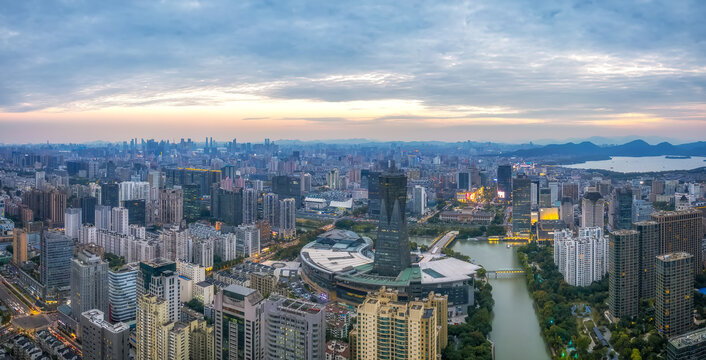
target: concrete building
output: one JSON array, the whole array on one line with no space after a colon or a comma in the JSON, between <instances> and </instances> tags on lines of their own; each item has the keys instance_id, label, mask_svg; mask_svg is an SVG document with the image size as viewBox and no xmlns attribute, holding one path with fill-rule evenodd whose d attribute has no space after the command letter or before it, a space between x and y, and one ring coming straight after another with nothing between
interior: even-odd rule
<instances>
[{"instance_id":1,"label":"concrete building","mask_svg":"<svg viewBox=\"0 0 706 360\"><path fill-rule=\"evenodd\" d=\"M638 315L639 295L639 233L634 230L616 230L610 234L609 263L609 309L612 315L617 318L630 318Z\"/></svg>"},{"instance_id":2,"label":"concrete building","mask_svg":"<svg viewBox=\"0 0 706 360\"><path fill-rule=\"evenodd\" d=\"M178 322L178 312L180 305L180 288L178 278L176 271L176 264L162 259L158 259L153 262L141 262L139 266L140 272L137 278L136 289L136 293L139 300L145 294L149 294L157 296L165 300L167 308L167 321Z\"/></svg>"},{"instance_id":3,"label":"concrete building","mask_svg":"<svg viewBox=\"0 0 706 360\"><path fill-rule=\"evenodd\" d=\"M414 203L413 212L418 215L422 215L426 213L427 197L426 190L423 186L416 185L414 188L413 199Z\"/></svg>"},{"instance_id":4,"label":"concrete building","mask_svg":"<svg viewBox=\"0 0 706 360\"><path fill-rule=\"evenodd\" d=\"M252 289L236 285L230 285L219 292L216 297L214 310L215 314L215 349L216 359L260 360L264 359L264 343L262 328L264 299L260 293Z\"/></svg>"},{"instance_id":5,"label":"concrete building","mask_svg":"<svg viewBox=\"0 0 706 360\"><path fill-rule=\"evenodd\" d=\"M700 211L696 209L689 209L678 211L663 211L652 213L652 220L659 223L659 238L660 240L659 253L664 254L674 252L685 252L694 256L694 270L699 272L703 265L702 247L703 229L702 215Z\"/></svg>"},{"instance_id":6,"label":"concrete building","mask_svg":"<svg viewBox=\"0 0 706 360\"><path fill-rule=\"evenodd\" d=\"M104 205L96 205L94 213L95 221L95 225L97 229L102 230L111 230L111 219L112 221L111 207Z\"/></svg>"},{"instance_id":7,"label":"concrete building","mask_svg":"<svg viewBox=\"0 0 706 360\"><path fill-rule=\"evenodd\" d=\"M83 359L90 360L130 360L129 344L130 329L127 324L120 322L112 324L105 319L102 311L94 309L82 313L79 320L81 339L81 346Z\"/></svg>"},{"instance_id":8,"label":"concrete building","mask_svg":"<svg viewBox=\"0 0 706 360\"><path fill-rule=\"evenodd\" d=\"M296 200L293 198L286 198L279 201L278 237L281 239L293 239L296 235Z\"/></svg>"},{"instance_id":9,"label":"concrete building","mask_svg":"<svg viewBox=\"0 0 706 360\"><path fill-rule=\"evenodd\" d=\"M693 325L693 313L694 303L693 299L694 287L694 256L684 252L678 252L656 256L656 267L655 323L656 329L664 336L669 337L681 335L690 331Z\"/></svg>"},{"instance_id":10,"label":"concrete building","mask_svg":"<svg viewBox=\"0 0 706 360\"><path fill-rule=\"evenodd\" d=\"M235 231L236 249L236 257L241 256L244 258L248 258L260 253L260 230L254 225L239 225Z\"/></svg>"},{"instance_id":11,"label":"concrete building","mask_svg":"<svg viewBox=\"0 0 706 360\"><path fill-rule=\"evenodd\" d=\"M699 329L670 339L667 345L667 360L689 360L706 359L706 329Z\"/></svg>"},{"instance_id":12,"label":"concrete building","mask_svg":"<svg viewBox=\"0 0 706 360\"><path fill-rule=\"evenodd\" d=\"M127 209L122 207L114 207L111 211L111 223L110 230L115 233L122 235L129 235L129 213Z\"/></svg>"},{"instance_id":13,"label":"concrete building","mask_svg":"<svg viewBox=\"0 0 706 360\"><path fill-rule=\"evenodd\" d=\"M633 229L639 232L639 271L640 275L639 286L639 290L640 298L647 299L655 296L655 262L656 257L659 253L659 223L652 221L641 221L633 224Z\"/></svg>"},{"instance_id":14,"label":"concrete building","mask_svg":"<svg viewBox=\"0 0 706 360\"><path fill-rule=\"evenodd\" d=\"M94 309L100 310L103 313L108 313L108 290L109 286L108 275L108 263L102 260L100 255L92 253L87 250L81 250L71 262L71 309L73 318L78 321L80 316L85 312Z\"/></svg>"},{"instance_id":15,"label":"concrete building","mask_svg":"<svg viewBox=\"0 0 706 360\"><path fill-rule=\"evenodd\" d=\"M137 360L152 360L161 358L160 352L164 350L160 344L160 334L162 329L162 325L168 322L167 309L167 303L163 298L150 294L146 294L139 297L136 316L136 356Z\"/></svg>"},{"instance_id":16,"label":"concrete building","mask_svg":"<svg viewBox=\"0 0 706 360\"><path fill-rule=\"evenodd\" d=\"M65 212L64 229L65 227L65 235L74 240L78 239L80 230L82 225L82 212L81 208L67 208Z\"/></svg>"},{"instance_id":17,"label":"concrete building","mask_svg":"<svg viewBox=\"0 0 706 360\"><path fill-rule=\"evenodd\" d=\"M279 209L279 202L278 195L274 193L268 193L263 195L262 199L263 209L263 219L268 221L271 227L278 227Z\"/></svg>"},{"instance_id":18,"label":"concrete building","mask_svg":"<svg viewBox=\"0 0 706 360\"><path fill-rule=\"evenodd\" d=\"M13 232L13 263L18 266L19 266L29 259L27 257L28 239L28 234L26 230L17 228Z\"/></svg>"},{"instance_id":19,"label":"concrete building","mask_svg":"<svg viewBox=\"0 0 706 360\"><path fill-rule=\"evenodd\" d=\"M604 201L600 193L596 192L587 192L584 196L581 202L582 211L581 218L581 227L597 227L604 228L605 226L604 220L605 216L605 206Z\"/></svg>"},{"instance_id":20,"label":"concrete building","mask_svg":"<svg viewBox=\"0 0 706 360\"><path fill-rule=\"evenodd\" d=\"M190 348L191 352L190 357L191 360L211 360L215 359L214 327L207 324L206 320L202 319L196 319L189 322L188 323L190 334Z\"/></svg>"},{"instance_id":21,"label":"concrete building","mask_svg":"<svg viewBox=\"0 0 706 360\"><path fill-rule=\"evenodd\" d=\"M576 286L589 286L595 281L600 281L608 271L609 243L608 239L603 234L602 228L598 227L591 228L580 228L578 237L574 237L572 231L568 229L554 232L554 261L557 266L559 271L563 274L566 282L571 285Z\"/></svg>"},{"instance_id":22,"label":"concrete building","mask_svg":"<svg viewBox=\"0 0 706 360\"><path fill-rule=\"evenodd\" d=\"M441 334L446 332L447 323L438 317L440 312L446 313L445 297L437 298L432 292L427 299L405 302L399 301L397 292L387 290L383 287L379 292L371 293L362 304L358 306L358 326L354 334L357 358L363 360L375 360L387 357L394 359L436 359L446 345L441 338Z\"/></svg>"},{"instance_id":23,"label":"concrete building","mask_svg":"<svg viewBox=\"0 0 706 360\"><path fill-rule=\"evenodd\" d=\"M254 189L250 188L243 190L243 224L253 224L257 221L258 215L258 192Z\"/></svg>"},{"instance_id":24,"label":"concrete building","mask_svg":"<svg viewBox=\"0 0 706 360\"><path fill-rule=\"evenodd\" d=\"M325 311L322 306L310 302L282 297L275 294L264 303L264 322L263 326L265 351L264 359L320 360L324 360L326 336Z\"/></svg>"},{"instance_id":25,"label":"concrete building","mask_svg":"<svg viewBox=\"0 0 706 360\"><path fill-rule=\"evenodd\" d=\"M181 189L160 189L159 198L159 218L163 224L167 224L180 225L183 218L183 194Z\"/></svg>"}]
</instances>

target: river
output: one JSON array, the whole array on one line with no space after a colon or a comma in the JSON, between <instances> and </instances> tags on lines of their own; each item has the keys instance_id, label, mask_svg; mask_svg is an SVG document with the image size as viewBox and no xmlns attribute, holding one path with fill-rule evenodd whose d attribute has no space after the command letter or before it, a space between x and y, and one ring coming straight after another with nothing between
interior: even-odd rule
<instances>
[{"instance_id":1,"label":"river","mask_svg":"<svg viewBox=\"0 0 706 360\"><path fill-rule=\"evenodd\" d=\"M639 172L656 172L665 171L688 170L706 166L706 157L694 157L683 159L669 159L664 156L652 156L648 157L613 157L609 160L589 161L583 163L568 165L564 166L568 168L583 169L592 169L607 170L624 173Z\"/></svg>"},{"instance_id":2,"label":"river","mask_svg":"<svg viewBox=\"0 0 706 360\"><path fill-rule=\"evenodd\" d=\"M516 359L541 360L550 358L540 333L538 319L533 307L533 301L530 296L524 278L519 277L506 279L489 279L493 287L492 295L495 302L494 313L490 338L495 344L495 360L512 360ZM494 270L504 268L520 268L516 255L516 248L507 248L504 243L496 244L483 241L456 240L451 249L466 255L470 256L473 262L482 265L489 270ZM418 243L430 244L433 238L423 237L410 237L410 240Z\"/></svg>"}]
</instances>

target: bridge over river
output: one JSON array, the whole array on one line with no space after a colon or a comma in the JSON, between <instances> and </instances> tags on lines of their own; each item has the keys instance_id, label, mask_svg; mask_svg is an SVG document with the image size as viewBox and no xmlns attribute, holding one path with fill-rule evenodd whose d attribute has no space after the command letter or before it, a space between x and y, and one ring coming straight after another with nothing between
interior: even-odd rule
<instances>
[{"instance_id":1,"label":"bridge over river","mask_svg":"<svg viewBox=\"0 0 706 360\"><path fill-rule=\"evenodd\" d=\"M525 269L509 268L506 269L490 270L486 270L486 274L488 278L506 278L525 277Z\"/></svg>"}]
</instances>

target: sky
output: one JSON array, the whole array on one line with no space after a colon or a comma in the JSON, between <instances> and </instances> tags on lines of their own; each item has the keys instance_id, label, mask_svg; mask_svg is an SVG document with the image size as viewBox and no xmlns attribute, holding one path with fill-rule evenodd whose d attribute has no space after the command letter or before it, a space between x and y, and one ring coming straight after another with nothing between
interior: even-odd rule
<instances>
[{"instance_id":1,"label":"sky","mask_svg":"<svg viewBox=\"0 0 706 360\"><path fill-rule=\"evenodd\" d=\"M91 1L87 0L41 1L0 1L0 143L119 141L135 138L214 140L261 141L265 138L312 140L343 139L527 142L531 140L630 135L686 141L705 140L706 128L706 2L702 1L366 1L247 1Z\"/></svg>"}]
</instances>

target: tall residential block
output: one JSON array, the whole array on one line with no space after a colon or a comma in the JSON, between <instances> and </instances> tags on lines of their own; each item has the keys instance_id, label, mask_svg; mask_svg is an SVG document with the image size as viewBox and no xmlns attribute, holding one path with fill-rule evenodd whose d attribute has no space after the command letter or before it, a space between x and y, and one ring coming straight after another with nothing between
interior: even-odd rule
<instances>
[{"instance_id":1,"label":"tall residential block","mask_svg":"<svg viewBox=\"0 0 706 360\"><path fill-rule=\"evenodd\" d=\"M182 189L160 189L159 198L159 217L162 223L169 224L179 225L183 218L183 194Z\"/></svg>"},{"instance_id":2,"label":"tall residential block","mask_svg":"<svg viewBox=\"0 0 706 360\"><path fill-rule=\"evenodd\" d=\"M684 252L678 252L656 256L656 278L655 313L655 326L662 335L669 337L683 334L689 331L693 324L693 315L694 303L693 299L694 287L694 256Z\"/></svg>"},{"instance_id":3,"label":"tall residential block","mask_svg":"<svg viewBox=\"0 0 706 360\"><path fill-rule=\"evenodd\" d=\"M243 190L243 224L253 224L257 221L258 215L258 192L254 189L251 188Z\"/></svg>"},{"instance_id":4,"label":"tall residential block","mask_svg":"<svg viewBox=\"0 0 706 360\"><path fill-rule=\"evenodd\" d=\"M160 334L162 325L168 322L167 311L167 305L164 299L154 295L148 294L139 297L136 316L136 344L137 342L136 356L137 360L151 360L160 358L160 350L163 350L160 345Z\"/></svg>"},{"instance_id":5,"label":"tall residential block","mask_svg":"<svg viewBox=\"0 0 706 360\"><path fill-rule=\"evenodd\" d=\"M28 260L27 256L28 240L28 234L26 230L17 228L13 232L13 263L18 266Z\"/></svg>"},{"instance_id":6,"label":"tall residential block","mask_svg":"<svg viewBox=\"0 0 706 360\"><path fill-rule=\"evenodd\" d=\"M78 322L80 315L89 310L96 309L104 313L108 313L108 263L102 260L100 255L92 253L85 249L79 252L71 262L71 307L72 315Z\"/></svg>"},{"instance_id":7,"label":"tall residential block","mask_svg":"<svg viewBox=\"0 0 706 360\"><path fill-rule=\"evenodd\" d=\"M296 235L296 202L294 198L287 198L279 201L279 208L278 231L278 237L282 239L293 239Z\"/></svg>"},{"instance_id":8,"label":"tall residential block","mask_svg":"<svg viewBox=\"0 0 706 360\"><path fill-rule=\"evenodd\" d=\"M130 360L130 347L129 343L130 331L130 327L126 324L121 322L111 323L105 318L105 314L102 311L95 309L81 313L79 321L81 340L81 346L83 359L92 360Z\"/></svg>"},{"instance_id":9,"label":"tall residential block","mask_svg":"<svg viewBox=\"0 0 706 360\"><path fill-rule=\"evenodd\" d=\"M638 315L639 295L639 233L634 230L616 230L610 234L609 255L609 310L614 317L621 318L629 318Z\"/></svg>"},{"instance_id":10,"label":"tall residential block","mask_svg":"<svg viewBox=\"0 0 706 360\"><path fill-rule=\"evenodd\" d=\"M141 262L139 266L140 272L137 278L136 291L138 299L145 294L151 294L160 297L166 301L168 321L177 321L180 304L180 289L176 267L176 263L162 259L158 259L153 262Z\"/></svg>"},{"instance_id":11,"label":"tall residential block","mask_svg":"<svg viewBox=\"0 0 706 360\"><path fill-rule=\"evenodd\" d=\"M264 302L264 322L263 327L264 337L265 359L314 360L325 360L326 327L324 307L307 301L291 299L275 295Z\"/></svg>"},{"instance_id":12,"label":"tall residential block","mask_svg":"<svg viewBox=\"0 0 706 360\"><path fill-rule=\"evenodd\" d=\"M700 211L696 209L689 209L677 211L663 211L652 213L652 220L659 223L659 238L660 240L659 253L664 254L674 252L685 252L694 256L694 261L695 270L700 270L703 265L702 248L703 224Z\"/></svg>"},{"instance_id":13,"label":"tall residential block","mask_svg":"<svg viewBox=\"0 0 706 360\"><path fill-rule=\"evenodd\" d=\"M581 208L582 212L581 217L581 227L599 227L604 228L605 226L604 220L605 216L605 205L604 200L599 192L587 192L582 199L581 204Z\"/></svg>"},{"instance_id":14,"label":"tall residential block","mask_svg":"<svg viewBox=\"0 0 706 360\"><path fill-rule=\"evenodd\" d=\"M611 231L623 229L632 229L632 211L633 193L632 188L624 187L622 188L615 188L612 193L609 202L608 226Z\"/></svg>"},{"instance_id":15,"label":"tall residential block","mask_svg":"<svg viewBox=\"0 0 706 360\"><path fill-rule=\"evenodd\" d=\"M274 193L267 193L262 196L263 210L263 219L268 221L270 226L274 227L278 226L277 219L278 221L279 213L278 209L279 207L279 202L278 195Z\"/></svg>"},{"instance_id":16,"label":"tall residential block","mask_svg":"<svg viewBox=\"0 0 706 360\"><path fill-rule=\"evenodd\" d=\"M640 291L639 289L640 298L652 298L655 294L655 266L656 257L659 253L659 223L652 221L641 221L633 224L633 229L639 232L639 254Z\"/></svg>"},{"instance_id":17,"label":"tall residential block","mask_svg":"<svg viewBox=\"0 0 706 360\"><path fill-rule=\"evenodd\" d=\"M376 255L374 259L373 271L379 275L388 276L396 276L403 270L410 266L410 250L405 212L407 199L407 179L405 175L393 173L387 173L379 176L380 206L380 212L378 225L377 238L375 243Z\"/></svg>"},{"instance_id":18,"label":"tall residential block","mask_svg":"<svg viewBox=\"0 0 706 360\"><path fill-rule=\"evenodd\" d=\"M608 271L609 245L609 241L603 234L602 228L598 227L580 228L578 237L573 236L573 231L569 229L555 231L554 238L554 260L555 264L567 283L574 286L589 286L595 281L600 281Z\"/></svg>"}]
</instances>

